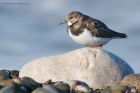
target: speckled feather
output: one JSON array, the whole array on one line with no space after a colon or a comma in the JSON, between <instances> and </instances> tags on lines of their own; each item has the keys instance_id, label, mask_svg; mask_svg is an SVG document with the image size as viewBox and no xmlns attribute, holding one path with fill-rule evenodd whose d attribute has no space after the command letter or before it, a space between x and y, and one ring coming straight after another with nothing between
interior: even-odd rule
<instances>
[{"instance_id":1,"label":"speckled feather","mask_svg":"<svg viewBox=\"0 0 140 93\"><path fill-rule=\"evenodd\" d=\"M96 19L94 19L86 15L80 14L79 12L79 14L82 18L82 20L75 23L70 26L69 25L69 29L70 29L72 34L77 36L83 32L85 28L89 30L91 32L92 36L100 37L105 38L126 38L127 36L127 35L122 33L116 32L110 29L102 22Z\"/></svg>"}]
</instances>

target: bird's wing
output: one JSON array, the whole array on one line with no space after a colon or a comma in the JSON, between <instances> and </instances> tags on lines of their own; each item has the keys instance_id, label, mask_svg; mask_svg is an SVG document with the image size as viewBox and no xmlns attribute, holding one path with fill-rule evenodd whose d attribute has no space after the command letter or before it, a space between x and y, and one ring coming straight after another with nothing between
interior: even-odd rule
<instances>
[{"instance_id":1,"label":"bird's wing","mask_svg":"<svg viewBox=\"0 0 140 93\"><path fill-rule=\"evenodd\" d=\"M96 19L93 19L87 16L87 17L84 22L86 23L84 23L86 28L90 31L91 31L92 35L97 37L108 38L119 38L117 37L122 38L126 38L127 37L126 34L120 33L114 31L109 29L104 23Z\"/></svg>"}]
</instances>

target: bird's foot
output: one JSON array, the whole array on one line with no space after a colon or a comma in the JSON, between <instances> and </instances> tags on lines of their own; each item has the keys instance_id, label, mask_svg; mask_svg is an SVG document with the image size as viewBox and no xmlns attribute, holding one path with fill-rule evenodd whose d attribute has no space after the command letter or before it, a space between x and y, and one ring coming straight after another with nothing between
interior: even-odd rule
<instances>
[{"instance_id":1,"label":"bird's foot","mask_svg":"<svg viewBox=\"0 0 140 93\"><path fill-rule=\"evenodd\" d=\"M94 46L95 50L100 50L102 47L102 45L100 45L95 47Z\"/></svg>"}]
</instances>

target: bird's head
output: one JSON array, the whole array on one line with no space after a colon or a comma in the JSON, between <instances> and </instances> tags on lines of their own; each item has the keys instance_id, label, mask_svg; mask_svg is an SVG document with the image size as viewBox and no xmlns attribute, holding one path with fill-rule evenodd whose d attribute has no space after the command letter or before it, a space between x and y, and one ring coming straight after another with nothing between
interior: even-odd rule
<instances>
[{"instance_id":1,"label":"bird's head","mask_svg":"<svg viewBox=\"0 0 140 93\"><path fill-rule=\"evenodd\" d=\"M65 24L66 22L68 26L74 25L73 24L78 22L82 20L83 16L84 15L80 12L76 11L73 11L69 13L65 21Z\"/></svg>"}]
</instances>

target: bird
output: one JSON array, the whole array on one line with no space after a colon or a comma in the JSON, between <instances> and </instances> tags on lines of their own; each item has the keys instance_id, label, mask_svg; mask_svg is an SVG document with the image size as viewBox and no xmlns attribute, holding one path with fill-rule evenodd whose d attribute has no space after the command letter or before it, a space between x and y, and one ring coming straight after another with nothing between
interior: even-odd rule
<instances>
[{"instance_id":1,"label":"bird","mask_svg":"<svg viewBox=\"0 0 140 93\"><path fill-rule=\"evenodd\" d=\"M96 48L102 48L103 45L107 44L110 40L120 38L127 38L127 35L123 33L120 33L110 29L108 26L101 21L97 19L93 18L78 11L74 11L70 12L66 18L64 23L67 24L67 31L69 35L73 40L79 44L89 47Z\"/></svg>"}]
</instances>

